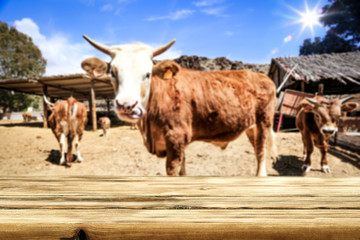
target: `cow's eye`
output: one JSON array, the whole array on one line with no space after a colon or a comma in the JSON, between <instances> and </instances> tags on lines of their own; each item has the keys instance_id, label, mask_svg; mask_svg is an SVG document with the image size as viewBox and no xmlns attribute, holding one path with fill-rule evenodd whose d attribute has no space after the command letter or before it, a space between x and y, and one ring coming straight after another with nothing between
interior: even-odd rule
<instances>
[{"instance_id":1,"label":"cow's eye","mask_svg":"<svg viewBox=\"0 0 360 240\"><path fill-rule=\"evenodd\" d=\"M320 115L319 114L315 114L315 118L319 119L320 117Z\"/></svg>"},{"instance_id":2,"label":"cow's eye","mask_svg":"<svg viewBox=\"0 0 360 240\"><path fill-rule=\"evenodd\" d=\"M111 69L111 71L110 72L112 77L115 78L116 78L115 72Z\"/></svg>"},{"instance_id":3,"label":"cow's eye","mask_svg":"<svg viewBox=\"0 0 360 240\"><path fill-rule=\"evenodd\" d=\"M149 72L145 74L143 78L143 80L149 79L151 75Z\"/></svg>"}]
</instances>

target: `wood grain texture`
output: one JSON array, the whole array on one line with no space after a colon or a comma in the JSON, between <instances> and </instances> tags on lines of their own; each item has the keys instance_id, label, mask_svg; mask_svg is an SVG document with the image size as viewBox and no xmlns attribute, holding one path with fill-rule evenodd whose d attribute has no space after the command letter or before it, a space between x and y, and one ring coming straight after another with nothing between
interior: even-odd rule
<instances>
[{"instance_id":1,"label":"wood grain texture","mask_svg":"<svg viewBox=\"0 0 360 240\"><path fill-rule=\"evenodd\" d=\"M73 238L80 230L84 230L90 240L99 239L356 239L360 239L360 178L324 178L280 177L258 178L222 177L184 177L180 178L160 177L0 177L0 239L85 239L83 238Z\"/></svg>"}]
</instances>

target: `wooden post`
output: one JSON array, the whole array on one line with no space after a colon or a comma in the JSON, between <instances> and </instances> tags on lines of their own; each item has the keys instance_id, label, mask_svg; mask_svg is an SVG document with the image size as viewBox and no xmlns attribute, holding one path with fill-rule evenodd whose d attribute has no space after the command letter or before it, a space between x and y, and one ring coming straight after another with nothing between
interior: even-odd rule
<instances>
[{"instance_id":1,"label":"wooden post","mask_svg":"<svg viewBox=\"0 0 360 240\"><path fill-rule=\"evenodd\" d=\"M48 112L47 105L44 100L43 98L43 128L48 128L48 121L47 123L48 117ZM47 95L47 85L43 85L43 94L46 95Z\"/></svg>"},{"instance_id":2,"label":"wooden post","mask_svg":"<svg viewBox=\"0 0 360 240\"><path fill-rule=\"evenodd\" d=\"M94 79L92 79L91 82L91 103L89 105L90 110L91 114L92 123L93 129L93 131L96 131L97 129L97 125L96 108L96 101L95 94L94 83Z\"/></svg>"},{"instance_id":3,"label":"wooden post","mask_svg":"<svg viewBox=\"0 0 360 240\"><path fill-rule=\"evenodd\" d=\"M281 128L282 123L283 115L284 114L280 113L279 120L277 128L277 132L279 132Z\"/></svg>"},{"instance_id":4,"label":"wooden post","mask_svg":"<svg viewBox=\"0 0 360 240\"><path fill-rule=\"evenodd\" d=\"M324 84L322 83L321 82L318 86L318 95L323 96L324 90Z\"/></svg>"},{"instance_id":5,"label":"wooden post","mask_svg":"<svg viewBox=\"0 0 360 240\"><path fill-rule=\"evenodd\" d=\"M305 82L303 81L301 81L301 92L305 92Z\"/></svg>"},{"instance_id":6,"label":"wooden post","mask_svg":"<svg viewBox=\"0 0 360 240\"><path fill-rule=\"evenodd\" d=\"M108 98L106 99L107 109L107 115L109 118L110 108L110 99Z\"/></svg>"}]
</instances>

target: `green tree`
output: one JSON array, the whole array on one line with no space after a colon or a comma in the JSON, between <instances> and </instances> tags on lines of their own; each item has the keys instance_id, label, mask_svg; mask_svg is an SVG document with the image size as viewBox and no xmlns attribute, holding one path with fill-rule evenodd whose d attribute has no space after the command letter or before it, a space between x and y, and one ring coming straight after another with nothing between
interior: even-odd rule
<instances>
[{"instance_id":1,"label":"green tree","mask_svg":"<svg viewBox=\"0 0 360 240\"><path fill-rule=\"evenodd\" d=\"M331 53L338 53L345 52L354 51L358 48L353 44L348 41L345 40L337 35L330 32L329 31L323 39L319 37L315 37L315 39L313 43L311 39L305 39L302 46L300 46L300 55L310 55L314 54Z\"/></svg>"},{"instance_id":2,"label":"green tree","mask_svg":"<svg viewBox=\"0 0 360 240\"><path fill-rule=\"evenodd\" d=\"M21 78L36 78L45 73L46 61L42 56L40 49L33 43L31 38L25 34L18 31L13 27L9 27L6 23L0 21L0 79ZM3 113L8 110L22 110L31 105L35 98L31 95L0 89L0 105L3 109Z\"/></svg>"},{"instance_id":3,"label":"green tree","mask_svg":"<svg viewBox=\"0 0 360 240\"><path fill-rule=\"evenodd\" d=\"M359 50L360 40L360 0L329 0L329 4L325 5L322 9L323 11L323 15L320 20L325 26L329 28L324 38L320 39L318 36L315 39L313 43L311 39L305 39L303 43L300 47L300 55L306 55L326 53L335 53Z\"/></svg>"},{"instance_id":4,"label":"green tree","mask_svg":"<svg viewBox=\"0 0 360 240\"><path fill-rule=\"evenodd\" d=\"M323 11L323 17L320 19L324 26L329 27L331 32L335 34L354 45L358 45L360 42L360 0L329 0L330 4L325 5L322 9Z\"/></svg>"}]
</instances>

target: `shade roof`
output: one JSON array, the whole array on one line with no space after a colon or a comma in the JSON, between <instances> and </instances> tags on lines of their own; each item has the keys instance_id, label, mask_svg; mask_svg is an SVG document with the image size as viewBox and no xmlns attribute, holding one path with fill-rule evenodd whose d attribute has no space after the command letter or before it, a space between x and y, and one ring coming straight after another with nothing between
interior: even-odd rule
<instances>
[{"instance_id":1,"label":"shade roof","mask_svg":"<svg viewBox=\"0 0 360 240\"><path fill-rule=\"evenodd\" d=\"M43 95L43 90L45 85L47 88L47 97L66 98L72 96L80 100L88 100L91 94L91 90L92 80L93 80L94 84L95 95L97 99L104 99L108 98L111 99L115 96L113 87L111 83L111 78L109 77L104 78L100 79L92 79L91 77L86 74L73 74L69 75L61 75L55 76L43 77L32 79L12 79L0 80L0 88L26 93L38 95Z\"/></svg>"},{"instance_id":2,"label":"shade roof","mask_svg":"<svg viewBox=\"0 0 360 240\"><path fill-rule=\"evenodd\" d=\"M359 50L354 52L337 53L327 54L322 54L306 56L290 57L281 57L272 59L269 75L273 74L275 65L287 72L288 72L295 67L291 75L296 80L303 80L307 82L311 81L313 82L317 82L321 80L330 79L338 81L343 84L352 83L360 86L360 54Z\"/></svg>"}]
</instances>

